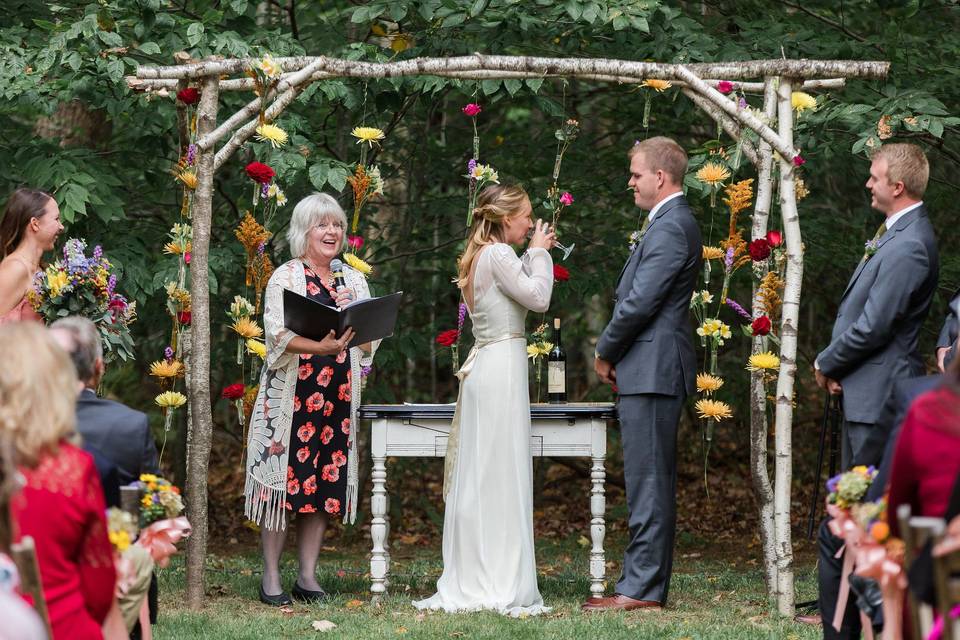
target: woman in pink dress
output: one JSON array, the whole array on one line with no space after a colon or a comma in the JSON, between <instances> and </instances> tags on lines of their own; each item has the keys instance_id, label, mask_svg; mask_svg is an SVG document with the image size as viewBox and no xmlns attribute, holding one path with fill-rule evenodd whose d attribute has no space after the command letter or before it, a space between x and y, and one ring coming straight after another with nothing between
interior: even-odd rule
<instances>
[{"instance_id":1,"label":"woman in pink dress","mask_svg":"<svg viewBox=\"0 0 960 640\"><path fill-rule=\"evenodd\" d=\"M13 321L28 320L40 321L40 317L33 311L26 297L27 291L32 287L35 274L40 268L40 260L43 253L53 249L57 237L64 228L60 221L60 212L55 199L43 191L27 188L19 188L11 195L6 204L0 226L0 308L0 324Z\"/></svg>"}]
</instances>

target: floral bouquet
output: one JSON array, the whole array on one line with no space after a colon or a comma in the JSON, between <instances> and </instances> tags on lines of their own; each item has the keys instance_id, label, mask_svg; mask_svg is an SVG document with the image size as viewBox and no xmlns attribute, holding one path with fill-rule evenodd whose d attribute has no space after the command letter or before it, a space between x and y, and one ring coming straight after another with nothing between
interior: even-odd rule
<instances>
[{"instance_id":1,"label":"floral bouquet","mask_svg":"<svg viewBox=\"0 0 960 640\"><path fill-rule=\"evenodd\" d=\"M142 474L137 482L132 483L140 488L141 493L140 508L140 525L142 529L155 522L162 520L176 518L183 512L184 505L180 495L180 490L165 479L152 474Z\"/></svg>"},{"instance_id":2,"label":"floral bouquet","mask_svg":"<svg viewBox=\"0 0 960 640\"><path fill-rule=\"evenodd\" d=\"M849 471L839 474L828 480L826 486L828 494L827 503L843 509L848 509L862 500L877 474L877 468L870 466L859 465Z\"/></svg>"},{"instance_id":3,"label":"floral bouquet","mask_svg":"<svg viewBox=\"0 0 960 640\"><path fill-rule=\"evenodd\" d=\"M138 533L138 528L133 516L129 513L117 507L110 507L107 511L108 537L113 548L118 554L122 554L135 540Z\"/></svg>"},{"instance_id":4,"label":"floral bouquet","mask_svg":"<svg viewBox=\"0 0 960 640\"><path fill-rule=\"evenodd\" d=\"M117 358L128 360L133 358L133 343L129 327L136 318L136 303L127 301L125 297L116 292L117 276L113 271L113 265L104 255L100 245L95 247L91 257L85 256L86 243L83 239L71 238L64 244L63 257L36 274L33 288L27 295L34 309L49 323L66 316L77 315L88 318L96 324L103 342L105 358L108 362Z\"/></svg>"}]
</instances>

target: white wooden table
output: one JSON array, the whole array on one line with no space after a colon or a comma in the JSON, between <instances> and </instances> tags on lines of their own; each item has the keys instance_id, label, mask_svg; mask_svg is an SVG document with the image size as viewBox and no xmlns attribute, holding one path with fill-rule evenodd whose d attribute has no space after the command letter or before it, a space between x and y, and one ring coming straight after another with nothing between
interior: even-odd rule
<instances>
[{"instance_id":1,"label":"white wooden table","mask_svg":"<svg viewBox=\"0 0 960 640\"><path fill-rule=\"evenodd\" d=\"M375 598L387 592L390 568L389 539L390 530L386 459L390 457L444 457L454 409L454 404L365 405L360 407L359 418L372 421L371 447L372 467L371 527L372 549L370 572L372 593ZM610 403L531 404L531 450L533 456L564 457L589 457L591 461L591 486L590 499L592 547L590 553L591 596L601 597L604 590L605 483L606 421L616 417L614 405Z\"/></svg>"}]
</instances>

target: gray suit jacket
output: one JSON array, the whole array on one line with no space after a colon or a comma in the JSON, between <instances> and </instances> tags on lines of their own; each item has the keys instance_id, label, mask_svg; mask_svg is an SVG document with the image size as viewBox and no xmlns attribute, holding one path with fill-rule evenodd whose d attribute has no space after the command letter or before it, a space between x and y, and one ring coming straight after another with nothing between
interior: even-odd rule
<instances>
[{"instance_id":1,"label":"gray suit jacket","mask_svg":"<svg viewBox=\"0 0 960 640\"><path fill-rule=\"evenodd\" d=\"M958 324L957 309L960 304L960 290L957 290L949 305L949 309L937 340L936 348L948 348L949 350L945 358L945 367L952 361L956 354L954 353L960 327Z\"/></svg>"},{"instance_id":2,"label":"gray suit jacket","mask_svg":"<svg viewBox=\"0 0 960 640\"><path fill-rule=\"evenodd\" d=\"M117 468L119 483L123 486L139 479L140 473L158 473L158 468L156 444L150 430L146 414L132 409L120 403L97 397L93 391L86 389L80 393L77 403L77 429L86 445L94 448L111 461Z\"/></svg>"},{"instance_id":3,"label":"gray suit jacket","mask_svg":"<svg viewBox=\"0 0 960 640\"><path fill-rule=\"evenodd\" d=\"M689 306L702 261L702 243L699 228L687 201L681 196L666 203L650 224L643 239L628 258L617 285L613 315L598 341L597 350L600 357L615 364L619 394L648 393L681 396L692 393L695 389L696 361L689 320Z\"/></svg>"},{"instance_id":4,"label":"gray suit jacket","mask_svg":"<svg viewBox=\"0 0 960 640\"><path fill-rule=\"evenodd\" d=\"M918 335L929 310L939 274L939 262L934 231L929 221L925 208L922 206L902 216L879 240L876 253L856 269L842 297L830 345L816 357L822 373L842 383L844 415L848 421L875 424L894 380L922 375L924 371L923 362L917 348Z\"/></svg>"}]
</instances>

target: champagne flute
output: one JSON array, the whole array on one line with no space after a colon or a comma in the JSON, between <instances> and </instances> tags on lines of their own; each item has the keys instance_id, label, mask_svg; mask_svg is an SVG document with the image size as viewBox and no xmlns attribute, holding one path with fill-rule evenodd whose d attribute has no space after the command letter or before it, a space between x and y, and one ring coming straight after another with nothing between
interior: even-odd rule
<instances>
[{"instance_id":1,"label":"champagne flute","mask_svg":"<svg viewBox=\"0 0 960 640\"><path fill-rule=\"evenodd\" d=\"M562 251L561 261L565 261L571 254L575 247L575 243L571 243L568 247L562 244L558 240L554 239L554 246ZM526 235L527 241L534 235L534 229L530 229ZM550 227L547 224L544 231L548 231Z\"/></svg>"}]
</instances>

